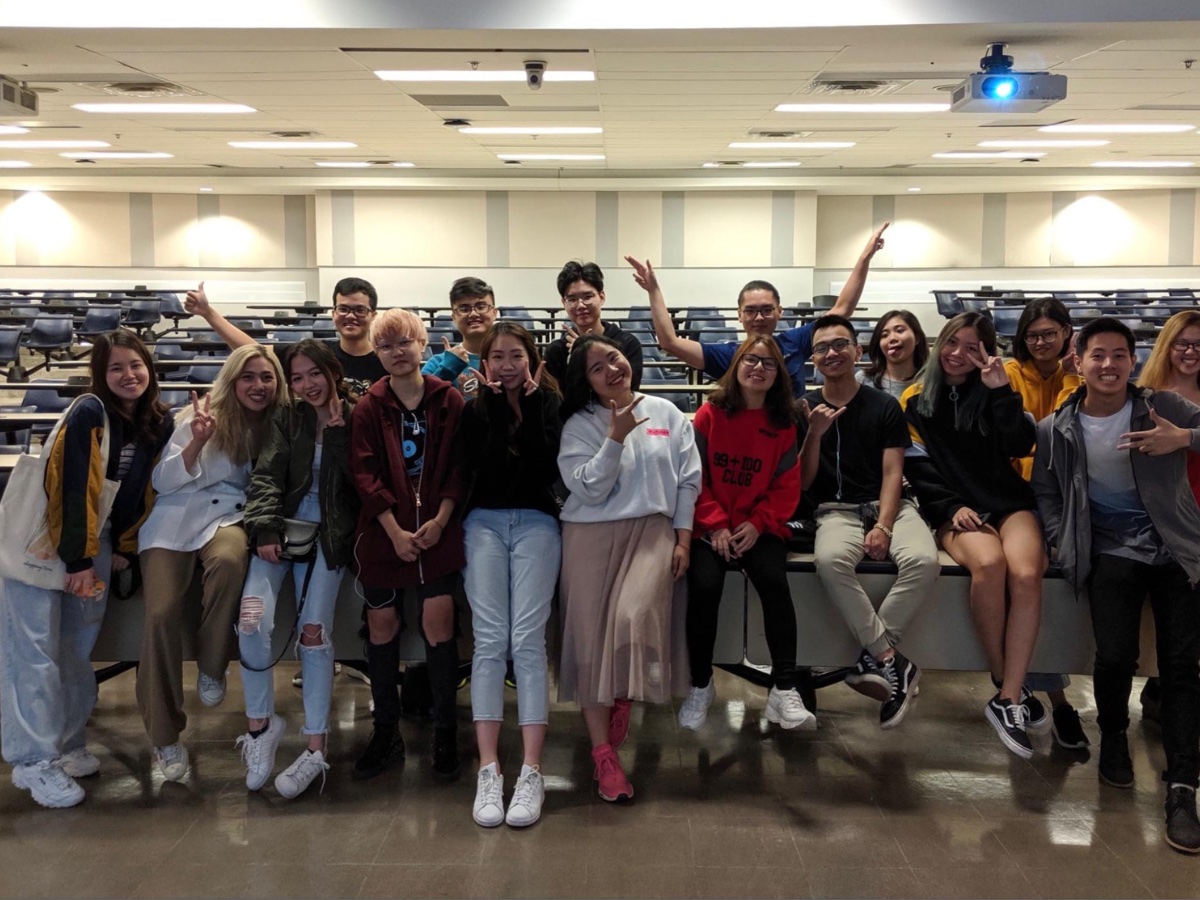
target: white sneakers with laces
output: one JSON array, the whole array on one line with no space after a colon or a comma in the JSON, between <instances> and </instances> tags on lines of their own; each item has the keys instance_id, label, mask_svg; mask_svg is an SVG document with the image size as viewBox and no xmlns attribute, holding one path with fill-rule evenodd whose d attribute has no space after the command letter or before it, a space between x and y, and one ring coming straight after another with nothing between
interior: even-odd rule
<instances>
[{"instance_id":1,"label":"white sneakers with laces","mask_svg":"<svg viewBox=\"0 0 1200 900\"><path fill-rule=\"evenodd\" d=\"M773 686L769 691L766 709L766 716L769 722L776 723L786 730L799 729L807 731L815 730L817 726L815 715L806 708L797 690L793 689L781 690Z\"/></svg>"},{"instance_id":2,"label":"white sneakers with laces","mask_svg":"<svg viewBox=\"0 0 1200 900\"><path fill-rule=\"evenodd\" d=\"M186 749L180 742L167 746L155 747L155 757L160 770L167 781L177 782L181 781L186 777L189 767L189 757Z\"/></svg>"},{"instance_id":3,"label":"white sneakers with laces","mask_svg":"<svg viewBox=\"0 0 1200 900\"><path fill-rule=\"evenodd\" d=\"M516 784L505 820L510 827L524 828L535 824L540 818L544 797L544 782L538 766L523 765L521 774Z\"/></svg>"},{"instance_id":4,"label":"white sneakers with laces","mask_svg":"<svg viewBox=\"0 0 1200 900\"><path fill-rule=\"evenodd\" d=\"M234 745L241 748L242 759L247 768L246 785L248 790L257 791L265 785L273 769L277 748L286 728L285 722L280 716L273 714L268 721L266 729L256 737L252 737L249 733L242 735L236 741Z\"/></svg>"},{"instance_id":5,"label":"white sneakers with laces","mask_svg":"<svg viewBox=\"0 0 1200 900\"><path fill-rule=\"evenodd\" d=\"M73 778L87 777L98 773L100 768L100 760L86 749L86 747L82 747L64 754L59 761L61 767L66 774Z\"/></svg>"},{"instance_id":6,"label":"white sneakers with laces","mask_svg":"<svg viewBox=\"0 0 1200 900\"><path fill-rule=\"evenodd\" d=\"M293 799L308 789L319 773L322 778L322 792L324 785L325 774L331 766L326 762L323 751L307 750L275 779L275 787L279 794L286 799Z\"/></svg>"},{"instance_id":7,"label":"white sneakers with laces","mask_svg":"<svg viewBox=\"0 0 1200 900\"><path fill-rule=\"evenodd\" d=\"M473 812L473 817L476 823L483 827L496 827L504 822L505 816L503 801L503 776L499 773L497 763L492 763L479 770Z\"/></svg>"},{"instance_id":8,"label":"white sneakers with laces","mask_svg":"<svg viewBox=\"0 0 1200 900\"><path fill-rule=\"evenodd\" d=\"M224 701L226 694L227 682L224 674L218 679L199 672L197 682L197 692L199 699L203 706L210 708L218 706Z\"/></svg>"},{"instance_id":9,"label":"white sneakers with laces","mask_svg":"<svg viewBox=\"0 0 1200 900\"><path fill-rule=\"evenodd\" d=\"M31 795L35 802L44 807L57 809L73 807L81 802L85 797L85 792L70 775L64 771L58 760L43 760L32 764L14 766L12 770L12 783L17 788L30 791Z\"/></svg>"},{"instance_id":10,"label":"white sneakers with laces","mask_svg":"<svg viewBox=\"0 0 1200 900\"><path fill-rule=\"evenodd\" d=\"M683 729L695 731L702 727L707 718L708 710L716 695L715 687L710 677L709 683L703 688L692 687L680 708L678 715L678 724Z\"/></svg>"}]
</instances>

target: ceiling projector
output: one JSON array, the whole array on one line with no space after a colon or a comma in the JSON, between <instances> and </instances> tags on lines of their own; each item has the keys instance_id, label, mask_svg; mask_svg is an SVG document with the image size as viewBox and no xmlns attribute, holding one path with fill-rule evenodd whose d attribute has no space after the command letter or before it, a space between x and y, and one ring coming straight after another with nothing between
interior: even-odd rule
<instances>
[{"instance_id":1,"label":"ceiling projector","mask_svg":"<svg viewBox=\"0 0 1200 900\"><path fill-rule=\"evenodd\" d=\"M1042 72L1016 72L1012 71L1013 57L1004 53L1006 44L994 43L988 46L987 54L980 60L981 72L971 75L952 90L950 111L969 113L1035 113L1067 97L1067 76Z\"/></svg>"}]
</instances>

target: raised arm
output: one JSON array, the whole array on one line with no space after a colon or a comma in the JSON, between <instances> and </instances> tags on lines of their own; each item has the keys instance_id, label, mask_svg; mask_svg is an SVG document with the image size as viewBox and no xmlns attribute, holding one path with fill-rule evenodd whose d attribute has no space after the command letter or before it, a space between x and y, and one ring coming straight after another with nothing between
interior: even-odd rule
<instances>
[{"instance_id":1,"label":"raised arm","mask_svg":"<svg viewBox=\"0 0 1200 900\"><path fill-rule=\"evenodd\" d=\"M626 261L634 268L634 281L648 293L656 339L663 350L679 359L691 367L700 370L704 370L704 355L702 345L698 342L677 335L651 263L647 260L644 264L630 256L625 256Z\"/></svg>"},{"instance_id":2,"label":"raised arm","mask_svg":"<svg viewBox=\"0 0 1200 900\"><path fill-rule=\"evenodd\" d=\"M885 222L870 237L851 273L841 291L836 302L829 313L849 317L853 315L861 298L865 285L871 262L875 253L884 247L885 242L882 236L885 230L890 226L890 222Z\"/></svg>"},{"instance_id":3,"label":"raised arm","mask_svg":"<svg viewBox=\"0 0 1200 900\"><path fill-rule=\"evenodd\" d=\"M183 308L191 314L200 316L227 345L232 349L248 344L257 343L254 339L228 321L226 317L211 307L204 288L204 282L200 282L196 290L187 292Z\"/></svg>"}]
</instances>

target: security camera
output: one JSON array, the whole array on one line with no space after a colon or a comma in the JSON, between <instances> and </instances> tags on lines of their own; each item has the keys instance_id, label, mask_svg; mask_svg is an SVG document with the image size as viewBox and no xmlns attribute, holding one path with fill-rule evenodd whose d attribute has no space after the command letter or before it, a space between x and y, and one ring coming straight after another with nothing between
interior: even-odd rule
<instances>
[{"instance_id":1,"label":"security camera","mask_svg":"<svg viewBox=\"0 0 1200 900\"><path fill-rule=\"evenodd\" d=\"M529 60L524 62L527 86L532 90L540 90L543 81L546 65L545 61Z\"/></svg>"}]
</instances>

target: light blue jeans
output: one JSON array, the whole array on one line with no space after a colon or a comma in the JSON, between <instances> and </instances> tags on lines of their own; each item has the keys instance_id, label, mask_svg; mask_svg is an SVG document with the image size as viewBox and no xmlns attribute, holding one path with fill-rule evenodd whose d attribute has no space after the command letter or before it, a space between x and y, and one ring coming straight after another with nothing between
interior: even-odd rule
<instances>
[{"instance_id":1,"label":"light blue jeans","mask_svg":"<svg viewBox=\"0 0 1200 900\"><path fill-rule=\"evenodd\" d=\"M561 558L561 535L558 521L545 513L526 509L473 509L464 520L467 565L464 571L465 589L472 612L474 639L471 692L474 721L503 721L505 663L511 654L517 684L519 725L548 724L548 685L545 631L558 578Z\"/></svg>"},{"instance_id":2,"label":"light blue jeans","mask_svg":"<svg viewBox=\"0 0 1200 900\"><path fill-rule=\"evenodd\" d=\"M297 627L297 650L301 663L303 703L305 712L304 735L327 734L334 672L334 650L332 640L334 612L343 574L341 569L329 570L319 543L308 591ZM236 627L242 661L262 670L272 664L271 637L275 622L278 595L287 575L291 572L298 603L309 562L270 563L255 555L251 559ZM272 670L257 672L242 665L241 670L247 718L266 719L274 713L274 679ZM319 503L306 497L294 518L310 521L320 521ZM320 645L306 646L298 641L305 625L319 625L322 639Z\"/></svg>"},{"instance_id":3,"label":"light blue jeans","mask_svg":"<svg viewBox=\"0 0 1200 900\"><path fill-rule=\"evenodd\" d=\"M53 759L85 746L85 727L99 696L90 656L101 628L109 593L87 600L61 591L44 589L3 578L0 599L0 738L4 760L14 767ZM111 584L111 546L107 522L101 533L99 554L93 559L96 577Z\"/></svg>"}]
</instances>

